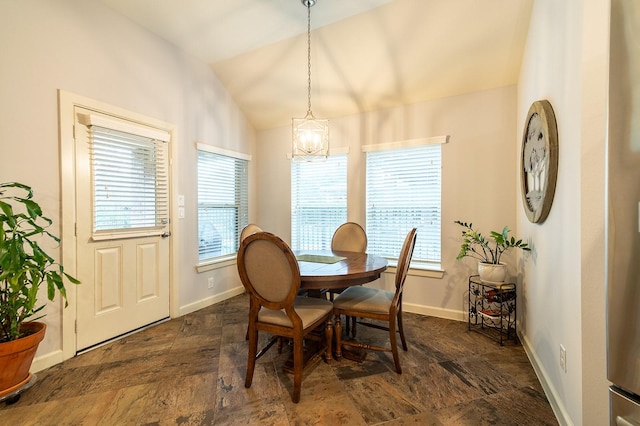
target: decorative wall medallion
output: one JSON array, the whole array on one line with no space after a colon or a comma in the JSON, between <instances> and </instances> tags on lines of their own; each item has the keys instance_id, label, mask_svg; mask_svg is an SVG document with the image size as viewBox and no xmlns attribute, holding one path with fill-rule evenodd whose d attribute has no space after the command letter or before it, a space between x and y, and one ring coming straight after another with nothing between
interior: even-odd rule
<instances>
[{"instance_id":1,"label":"decorative wall medallion","mask_svg":"<svg viewBox=\"0 0 640 426\"><path fill-rule=\"evenodd\" d=\"M521 165L521 191L524 208L528 218L533 223L542 223L547 218L552 204L555 191L558 163L558 141L556 120L552 106L547 100L540 100L533 103L530 108L526 118L522 140Z\"/></svg>"}]
</instances>

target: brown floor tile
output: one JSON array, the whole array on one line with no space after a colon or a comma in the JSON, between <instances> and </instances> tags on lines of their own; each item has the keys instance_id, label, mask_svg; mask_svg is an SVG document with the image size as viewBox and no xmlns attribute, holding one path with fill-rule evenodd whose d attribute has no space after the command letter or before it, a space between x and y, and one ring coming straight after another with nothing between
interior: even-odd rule
<instances>
[{"instance_id":1,"label":"brown floor tile","mask_svg":"<svg viewBox=\"0 0 640 426\"><path fill-rule=\"evenodd\" d=\"M159 324L87 352L37 374L37 382L13 405L0 404L0 424L15 425L316 425L518 425L525 424L558 425L524 350L520 345L508 342L504 347L478 333L468 331L466 323L406 313L404 321L409 350L399 352L404 374L397 375L390 353L368 352L364 362L358 363L344 359L327 364L322 360L304 371L301 399L298 404L291 403L292 376L281 369L291 352L287 343L279 355L275 346L257 361L252 386L245 389L247 345L245 338L249 298L241 295L190 314ZM389 333L357 325L357 340L380 346L389 346ZM260 333L260 345L265 345L271 336Z\"/></svg>"}]
</instances>

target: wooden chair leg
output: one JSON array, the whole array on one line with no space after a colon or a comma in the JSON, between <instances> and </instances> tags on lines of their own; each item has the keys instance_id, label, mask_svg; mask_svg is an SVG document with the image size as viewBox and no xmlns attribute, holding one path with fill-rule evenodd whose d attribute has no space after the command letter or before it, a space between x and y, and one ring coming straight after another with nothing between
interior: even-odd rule
<instances>
[{"instance_id":1,"label":"wooden chair leg","mask_svg":"<svg viewBox=\"0 0 640 426\"><path fill-rule=\"evenodd\" d=\"M347 318L347 321L351 320L351 334L354 339L356 338L356 329L357 317L353 316ZM349 332L350 331L347 331L347 335Z\"/></svg>"},{"instance_id":2,"label":"wooden chair leg","mask_svg":"<svg viewBox=\"0 0 640 426\"><path fill-rule=\"evenodd\" d=\"M336 314L335 317L335 325L336 347L336 358L339 362L340 361L342 354L341 355L342 339L342 327L340 319L340 314Z\"/></svg>"},{"instance_id":3,"label":"wooden chair leg","mask_svg":"<svg viewBox=\"0 0 640 426\"><path fill-rule=\"evenodd\" d=\"M395 319L391 319L389 324L390 342L395 366L398 374L402 374L402 370L400 364L399 355L397 345L397 339L396 332Z\"/></svg>"},{"instance_id":4,"label":"wooden chair leg","mask_svg":"<svg viewBox=\"0 0 640 426\"><path fill-rule=\"evenodd\" d=\"M300 399L302 379L303 361L303 339L299 338L294 338L293 360L294 368L294 387L293 391L292 400L294 403L298 403Z\"/></svg>"},{"instance_id":5,"label":"wooden chair leg","mask_svg":"<svg viewBox=\"0 0 640 426\"><path fill-rule=\"evenodd\" d=\"M325 328L325 335L326 343L327 349L326 347L325 357L327 364L330 364L333 357L332 349L333 331L333 326L331 318L329 318L326 323Z\"/></svg>"},{"instance_id":6,"label":"wooden chair leg","mask_svg":"<svg viewBox=\"0 0 640 426\"><path fill-rule=\"evenodd\" d=\"M345 316L345 332L347 336L349 336L351 332L351 326L350 317L346 315Z\"/></svg>"},{"instance_id":7,"label":"wooden chair leg","mask_svg":"<svg viewBox=\"0 0 640 426\"><path fill-rule=\"evenodd\" d=\"M248 345L248 355L247 368L245 382L245 388L249 388L251 386L254 372L255 368L257 351L258 341L258 331L255 329L251 330L248 330L248 336L249 340Z\"/></svg>"},{"instance_id":8,"label":"wooden chair leg","mask_svg":"<svg viewBox=\"0 0 640 426\"><path fill-rule=\"evenodd\" d=\"M403 326L402 316L402 312L400 309L397 314L398 329L400 334L402 346L404 351L408 351L408 347L406 341Z\"/></svg>"}]
</instances>

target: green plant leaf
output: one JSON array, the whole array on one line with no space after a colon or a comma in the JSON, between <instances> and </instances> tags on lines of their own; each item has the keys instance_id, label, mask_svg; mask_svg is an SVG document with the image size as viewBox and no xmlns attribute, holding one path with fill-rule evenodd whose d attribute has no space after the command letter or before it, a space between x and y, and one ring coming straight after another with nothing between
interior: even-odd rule
<instances>
[{"instance_id":1,"label":"green plant leaf","mask_svg":"<svg viewBox=\"0 0 640 426\"><path fill-rule=\"evenodd\" d=\"M10 182L0 184L0 342L20 338L20 324L26 320L33 320L35 315L44 308L45 304L38 304L39 287L46 282L47 288L47 298L52 301L58 292L65 302L65 308L68 304L65 281L78 285L80 281L65 272L60 264L39 245L43 239L49 238L59 244L60 239L46 230L53 222L44 216L39 204L31 199L33 195L31 188L23 184Z\"/></svg>"},{"instance_id":2,"label":"green plant leaf","mask_svg":"<svg viewBox=\"0 0 640 426\"><path fill-rule=\"evenodd\" d=\"M6 202L0 201L0 209L2 210L3 214L2 218L3 224L3 226L5 221L10 228L14 228L16 225L16 220L14 215L12 206Z\"/></svg>"},{"instance_id":3,"label":"green plant leaf","mask_svg":"<svg viewBox=\"0 0 640 426\"><path fill-rule=\"evenodd\" d=\"M28 199L21 199L21 200L25 206L28 213L31 218L36 218L40 216L42 216L42 211L38 203Z\"/></svg>"},{"instance_id":4,"label":"green plant leaf","mask_svg":"<svg viewBox=\"0 0 640 426\"><path fill-rule=\"evenodd\" d=\"M474 229L472 223L457 220L453 222L463 227L462 236L462 242L456 259L459 260L465 257L470 257L482 262L495 264L500 263L501 256L504 252L513 247L520 248L526 251L531 251L526 243L522 243L522 240L516 241L515 237L508 238L510 229L506 225L501 232L494 231L490 231L489 235L490 239L485 238L482 234Z\"/></svg>"}]
</instances>

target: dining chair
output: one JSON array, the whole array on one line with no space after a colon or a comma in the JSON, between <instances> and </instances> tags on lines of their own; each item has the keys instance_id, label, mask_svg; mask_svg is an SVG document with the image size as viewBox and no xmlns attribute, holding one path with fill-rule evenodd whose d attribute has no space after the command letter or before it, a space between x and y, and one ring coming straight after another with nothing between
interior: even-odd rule
<instances>
[{"instance_id":1,"label":"dining chair","mask_svg":"<svg viewBox=\"0 0 640 426\"><path fill-rule=\"evenodd\" d=\"M263 230L257 225L253 223L250 223L243 228L240 235L240 243L248 236L257 232L262 232Z\"/></svg>"},{"instance_id":2,"label":"dining chair","mask_svg":"<svg viewBox=\"0 0 640 426\"><path fill-rule=\"evenodd\" d=\"M253 223L250 223L244 227L241 231L239 241L239 247L243 240L248 236L255 233L264 231L259 227L259 226ZM249 332L248 328L247 330L245 340L248 340ZM279 350L281 350L281 342L279 342Z\"/></svg>"},{"instance_id":3,"label":"dining chair","mask_svg":"<svg viewBox=\"0 0 640 426\"><path fill-rule=\"evenodd\" d=\"M396 332L400 334L403 350L408 350L402 323L402 304L403 288L413 253L416 239L416 228L413 228L405 238L398 261L395 279L395 292L360 286L349 287L334 299L335 330L336 338L336 354L338 359L341 358L342 345L381 351L392 352L396 370L398 374L402 373L398 352ZM354 341L342 341L341 332L340 315L353 316L360 318L367 318L376 321L384 321L389 323L385 326L375 323L359 322L363 325L388 331L389 335L391 348L380 347L361 343Z\"/></svg>"},{"instance_id":4,"label":"dining chair","mask_svg":"<svg viewBox=\"0 0 640 426\"><path fill-rule=\"evenodd\" d=\"M346 222L339 226L334 233L331 242L331 251L344 251L365 253L366 251L368 241L365 230L358 224L354 222ZM333 300L336 294L339 294L345 290L344 288L340 289L333 289L327 290L330 296L330 300Z\"/></svg>"},{"instance_id":5,"label":"dining chair","mask_svg":"<svg viewBox=\"0 0 640 426\"><path fill-rule=\"evenodd\" d=\"M248 236L258 232L263 232L263 230L257 225L253 223L250 223L243 228L240 235L240 243ZM282 339L278 339L278 352L280 353L282 349L282 343L283 345ZM299 296L303 296L307 295L308 291L301 289L298 293ZM248 336L249 330L247 329L245 340L248 340Z\"/></svg>"},{"instance_id":6,"label":"dining chair","mask_svg":"<svg viewBox=\"0 0 640 426\"><path fill-rule=\"evenodd\" d=\"M346 222L337 228L333 235L331 243L331 249L334 251L348 251L365 253L368 244L366 233L360 225L354 222Z\"/></svg>"},{"instance_id":7,"label":"dining chair","mask_svg":"<svg viewBox=\"0 0 640 426\"><path fill-rule=\"evenodd\" d=\"M368 242L365 230L358 223L352 222L346 222L339 226L334 233L331 242L331 251L345 251L365 253L366 251ZM356 317L347 317L346 328L347 335L351 332L354 337L356 332ZM345 288L339 289L329 289L328 291L330 300L333 301L335 296L343 292Z\"/></svg>"},{"instance_id":8,"label":"dining chair","mask_svg":"<svg viewBox=\"0 0 640 426\"><path fill-rule=\"evenodd\" d=\"M332 356L331 345L333 331L332 326L332 302L320 298L298 297L298 292L300 285L300 273L297 261L289 246L280 238L268 232L258 232L247 237L242 241L238 254L237 265L240 278L250 297L248 357L245 387L249 388L252 383L256 360L263 352L258 353L258 333L262 331L272 334L274 338L283 337L293 341L293 369L294 385L292 399L295 404L300 400L304 355L303 340L312 337L311 332L324 326L324 339L318 353L310 362L317 361L324 350L326 362L330 362ZM267 350L273 343L273 338L267 346Z\"/></svg>"}]
</instances>

